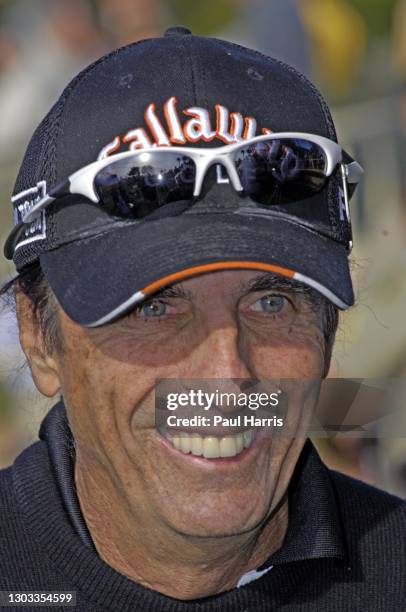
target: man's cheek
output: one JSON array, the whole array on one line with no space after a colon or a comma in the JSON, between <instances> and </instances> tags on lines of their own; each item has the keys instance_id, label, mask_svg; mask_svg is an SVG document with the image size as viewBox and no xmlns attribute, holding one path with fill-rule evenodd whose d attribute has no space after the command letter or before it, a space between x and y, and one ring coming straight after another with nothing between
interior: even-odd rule
<instances>
[{"instance_id":1,"label":"man's cheek","mask_svg":"<svg viewBox=\"0 0 406 612\"><path fill-rule=\"evenodd\" d=\"M164 338L162 334L154 336L139 338L129 335L116 337L112 337L96 345L100 354L109 359L112 364L114 363L142 370L149 369L172 369L177 367L180 362L190 358L199 341L199 330L194 330L188 333L184 332L173 335L166 334Z\"/></svg>"},{"instance_id":2,"label":"man's cheek","mask_svg":"<svg viewBox=\"0 0 406 612\"><path fill-rule=\"evenodd\" d=\"M324 340L321 338L312 338L308 336L298 337L288 339L280 337L275 337L274 341L267 344L257 342L249 348L250 360L257 375L265 377L278 377L295 378L312 376L316 378L321 376L324 370L325 348Z\"/></svg>"},{"instance_id":3,"label":"man's cheek","mask_svg":"<svg viewBox=\"0 0 406 612\"><path fill-rule=\"evenodd\" d=\"M99 404L108 391L110 386L114 384L115 375L104 361L97 357L91 348L78 342L75 349L72 345L66 351L61 366L62 394L66 403L80 407L80 410L89 413L95 404Z\"/></svg>"}]
</instances>

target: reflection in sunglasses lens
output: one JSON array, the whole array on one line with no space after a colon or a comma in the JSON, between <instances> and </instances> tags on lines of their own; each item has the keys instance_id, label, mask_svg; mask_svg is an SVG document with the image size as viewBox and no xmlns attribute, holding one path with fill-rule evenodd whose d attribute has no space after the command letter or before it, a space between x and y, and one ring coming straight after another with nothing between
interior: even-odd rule
<instances>
[{"instance_id":1,"label":"reflection in sunglasses lens","mask_svg":"<svg viewBox=\"0 0 406 612\"><path fill-rule=\"evenodd\" d=\"M192 159L187 156L177 153L163 152L141 153L136 158L132 157L122 159L112 163L104 168L95 176L95 189L103 208L112 215L127 218L141 218L163 205L184 200L190 200L193 196L196 168Z\"/></svg>"},{"instance_id":2,"label":"reflection in sunglasses lens","mask_svg":"<svg viewBox=\"0 0 406 612\"><path fill-rule=\"evenodd\" d=\"M247 147L239 149L235 156L234 161L244 192L255 201L267 205L283 205L303 200L317 193L324 187L326 180L325 172L326 166L326 158L323 149L317 144L301 139L271 139L267 141L261 141Z\"/></svg>"}]
</instances>

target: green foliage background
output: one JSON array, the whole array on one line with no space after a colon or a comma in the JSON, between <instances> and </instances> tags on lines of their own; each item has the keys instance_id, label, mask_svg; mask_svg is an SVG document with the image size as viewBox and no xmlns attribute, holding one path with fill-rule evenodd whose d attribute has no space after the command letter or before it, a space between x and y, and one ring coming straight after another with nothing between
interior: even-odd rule
<instances>
[{"instance_id":1,"label":"green foliage background","mask_svg":"<svg viewBox=\"0 0 406 612\"><path fill-rule=\"evenodd\" d=\"M220 30L228 25L238 11L237 3L229 0L206 0L203 2L199 1L181 0L169 0L168 5L171 12L178 21L178 23L186 24L192 30L194 34L204 35L213 33Z\"/></svg>"},{"instance_id":2,"label":"green foliage background","mask_svg":"<svg viewBox=\"0 0 406 612\"><path fill-rule=\"evenodd\" d=\"M388 35L391 25L391 17L392 11L396 3L396 0L348 0L348 3L356 8L364 18L368 26L370 35L379 37Z\"/></svg>"}]
</instances>

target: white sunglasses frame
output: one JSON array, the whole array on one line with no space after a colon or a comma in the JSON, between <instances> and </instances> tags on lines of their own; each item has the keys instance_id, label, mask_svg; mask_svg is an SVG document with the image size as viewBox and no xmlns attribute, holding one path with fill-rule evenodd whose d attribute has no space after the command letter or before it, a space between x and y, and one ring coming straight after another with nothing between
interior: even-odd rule
<instances>
[{"instance_id":1,"label":"white sunglasses frame","mask_svg":"<svg viewBox=\"0 0 406 612\"><path fill-rule=\"evenodd\" d=\"M94 181L97 174L104 168L114 162L131 157L135 158L159 151L165 151L187 155L195 162L196 172L193 198L200 195L205 175L211 165L219 164L227 170L228 176L235 190L242 193L243 189L234 162L233 155L241 149L263 141L283 139L303 139L320 146L324 151L326 158L325 177L329 177L340 163L347 221L351 223L347 183L357 184L363 174L363 168L355 160L347 164L343 162L343 148L335 142L322 136L298 132L278 132L255 137L247 140L241 140L233 144L212 148L173 146L152 147L136 150L132 150L112 155L100 160L95 161L76 171L37 202L25 215L19 224L15 226L6 242L6 248L15 237L21 227L35 220L39 213L57 199L65 195L74 194L82 195L94 202L100 202L94 187Z\"/></svg>"}]
</instances>

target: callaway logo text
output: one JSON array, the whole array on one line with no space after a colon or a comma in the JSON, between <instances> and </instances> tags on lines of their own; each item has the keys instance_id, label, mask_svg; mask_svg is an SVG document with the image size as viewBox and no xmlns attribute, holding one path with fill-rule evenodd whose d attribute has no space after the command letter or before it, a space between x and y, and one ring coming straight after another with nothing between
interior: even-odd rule
<instances>
[{"instance_id":1,"label":"callaway logo text","mask_svg":"<svg viewBox=\"0 0 406 612\"><path fill-rule=\"evenodd\" d=\"M123 135L118 135L101 149L97 159L103 159L115 153L125 144L129 150L135 150L158 146L182 145L188 143L195 143L200 140L207 142L217 139L226 144L231 144L257 136L257 120L250 116L244 116L238 112L230 112L224 105L216 104L214 108L215 121L212 121L208 110L197 106L186 108L180 113L177 108L177 99L174 95L163 104L163 114L165 122L160 119L156 111L156 105L152 103L148 105L144 113L145 127L139 127L129 130ZM261 134L273 133L267 128L262 128Z\"/></svg>"}]
</instances>

